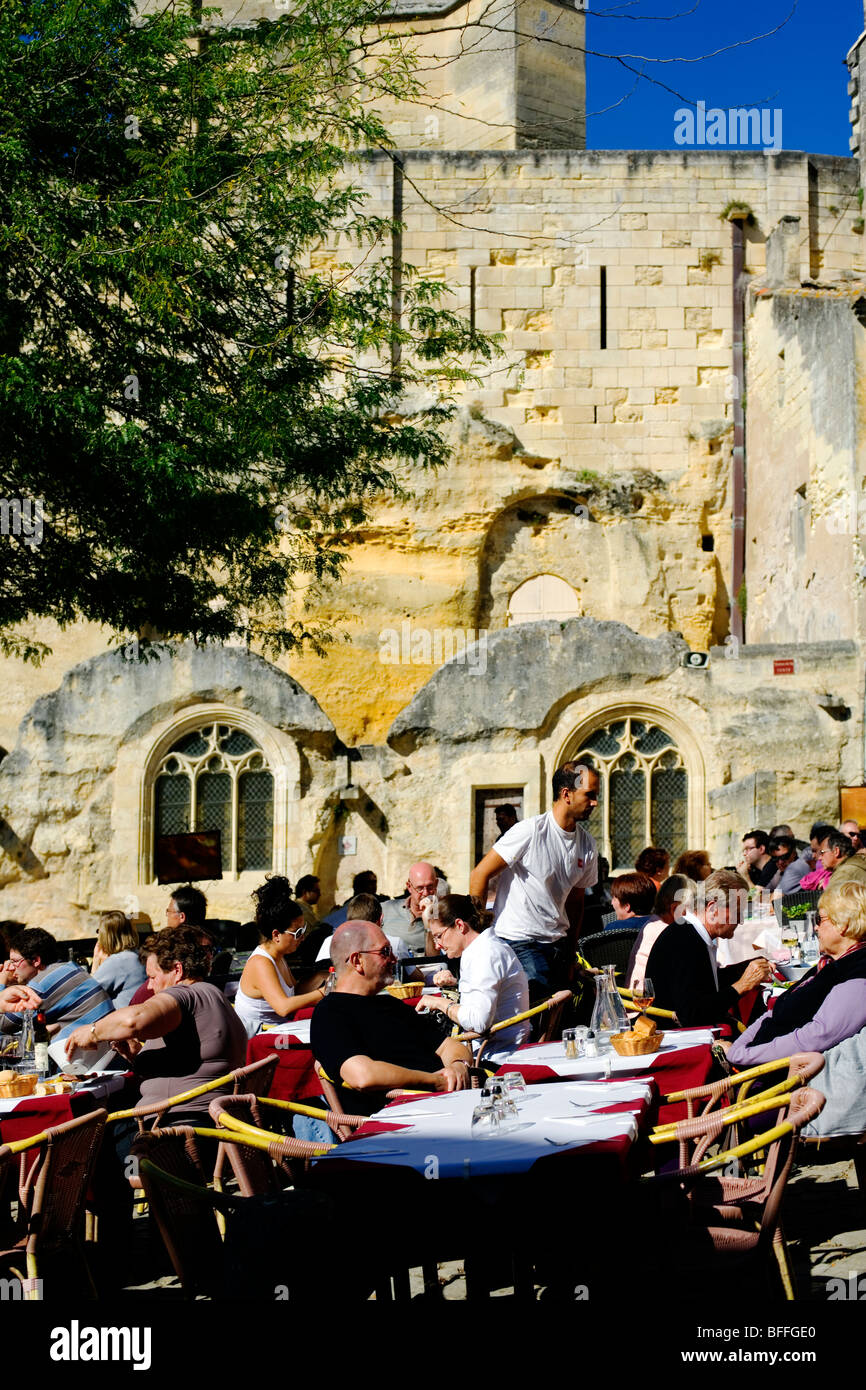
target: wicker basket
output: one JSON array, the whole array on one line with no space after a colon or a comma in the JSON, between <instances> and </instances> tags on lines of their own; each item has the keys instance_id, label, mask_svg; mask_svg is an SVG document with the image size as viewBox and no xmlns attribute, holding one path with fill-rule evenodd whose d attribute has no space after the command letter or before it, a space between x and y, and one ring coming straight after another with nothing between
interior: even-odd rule
<instances>
[{"instance_id":1,"label":"wicker basket","mask_svg":"<svg viewBox=\"0 0 866 1390\"><path fill-rule=\"evenodd\" d=\"M624 1033L611 1036L611 1044L619 1056L639 1056L652 1054L660 1050L664 1036L663 1032L658 1031L649 1035L635 1035L631 1033Z\"/></svg>"},{"instance_id":2,"label":"wicker basket","mask_svg":"<svg viewBox=\"0 0 866 1390\"><path fill-rule=\"evenodd\" d=\"M415 998L420 997L424 987L423 982L414 982L398 985L394 984L386 987L388 992L396 998L403 999Z\"/></svg>"},{"instance_id":3,"label":"wicker basket","mask_svg":"<svg viewBox=\"0 0 866 1390\"><path fill-rule=\"evenodd\" d=\"M30 1074L18 1075L12 1080L0 1084L0 1097L7 1099L18 1098L34 1094L39 1078L37 1074Z\"/></svg>"}]
</instances>

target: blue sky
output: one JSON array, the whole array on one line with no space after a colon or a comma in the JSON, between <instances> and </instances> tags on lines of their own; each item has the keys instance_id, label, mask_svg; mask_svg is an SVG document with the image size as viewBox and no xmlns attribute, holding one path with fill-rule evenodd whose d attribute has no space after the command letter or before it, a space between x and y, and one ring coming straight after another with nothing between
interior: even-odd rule
<instances>
[{"instance_id":1,"label":"blue sky","mask_svg":"<svg viewBox=\"0 0 866 1390\"><path fill-rule=\"evenodd\" d=\"M863 29L863 0L698 0L587 0L587 146L591 148L674 148L675 112L684 106L683 98L710 108L767 107L781 111L782 148L848 156L849 135L846 54ZM674 89L679 96L641 79L631 95L613 109L602 112L633 89L637 76L609 57L594 56L598 54L642 55L625 59L631 67ZM690 59L725 48L729 50L699 62L652 62L643 59ZM765 34L769 36L733 49L732 43Z\"/></svg>"}]
</instances>

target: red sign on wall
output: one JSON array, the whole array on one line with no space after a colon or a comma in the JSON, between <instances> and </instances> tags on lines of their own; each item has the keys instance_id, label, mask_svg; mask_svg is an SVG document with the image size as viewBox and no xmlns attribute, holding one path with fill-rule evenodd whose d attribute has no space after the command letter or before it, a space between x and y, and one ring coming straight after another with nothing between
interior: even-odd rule
<instances>
[{"instance_id":1,"label":"red sign on wall","mask_svg":"<svg viewBox=\"0 0 866 1390\"><path fill-rule=\"evenodd\" d=\"M773 675L791 675L795 673L795 664L794 659L777 659L773 661Z\"/></svg>"}]
</instances>

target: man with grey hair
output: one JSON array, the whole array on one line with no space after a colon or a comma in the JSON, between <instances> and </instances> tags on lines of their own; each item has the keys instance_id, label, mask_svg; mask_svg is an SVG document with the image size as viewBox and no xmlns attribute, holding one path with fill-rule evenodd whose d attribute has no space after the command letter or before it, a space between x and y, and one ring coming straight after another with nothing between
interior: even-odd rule
<instances>
[{"instance_id":1,"label":"man with grey hair","mask_svg":"<svg viewBox=\"0 0 866 1390\"><path fill-rule=\"evenodd\" d=\"M585 890L597 882L597 851L594 839L582 826L599 800L599 779L596 770L570 761L557 770L552 780L553 804L550 811L517 823L501 837L470 874L469 894L485 906L489 881L498 874L494 913L494 931L512 947L527 975L531 1005L550 996L554 991L571 985L576 972L576 946L582 920Z\"/></svg>"},{"instance_id":2,"label":"man with grey hair","mask_svg":"<svg viewBox=\"0 0 866 1390\"><path fill-rule=\"evenodd\" d=\"M382 1093L395 1087L424 1088L447 1092L467 1087L471 1051L450 1037L444 1040L438 1015L422 1015L385 991L393 979L394 955L382 928L371 922L354 920L337 929L330 945L337 987L316 1006L311 1023L311 1048L317 1060L337 1087L346 1110L352 1113L371 1113L382 1105Z\"/></svg>"},{"instance_id":3,"label":"man with grey hair","mask_svg":"<svg viewBox=\"0 0 866 1390\"><path fill-rule=\"evenodd\" d=\"M731 1012L740 1002L742 996L771 978L772 971L767 959L759 957L749 962L719 968L716 959L717 941L721 938L730 939L744 916L749 890L748 882L734 870L718 870L696 887L697 898L694 907L667 925L652 947L646 965L646 975L653 980L655 1006L674 1011L681 1027L712 1026L729 1022Z\"/></svg>"}]
</instances>

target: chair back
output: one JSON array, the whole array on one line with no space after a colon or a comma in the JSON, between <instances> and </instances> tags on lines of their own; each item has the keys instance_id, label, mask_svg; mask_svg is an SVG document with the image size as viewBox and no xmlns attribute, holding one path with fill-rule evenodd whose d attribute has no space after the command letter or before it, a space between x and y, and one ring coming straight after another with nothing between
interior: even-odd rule
<instances>
[{"instance_id":1,"label":"chair back","mask_svg":"<svg viewBox=\"0 0 866 1390\"><path fill-rule=\"evenodd\" d=\"M21 1193L27 1212L27 1251L34 1255L51 1254L75 1244L80 1235L87 1193L102 1140L108 1111L101 1109L49 1129L39 1147L39 1158L30 1171Z\"/></svg>"},{"instance_id":2,"label":"chair back","mask_svg":"<svg viewBox=\"0 0 866 1390\"><path fill-rule=\"evenodd\" d=\"M639 934L639 929L623 925L580 938L578 942L578 950L585 961L595 969L612 963L617 974L624 979L632 949Z\"/></svg>"},{"instance_id":3,"label":"chair back","mask_svg":"<svg viewBox=\"0 0 866 1390\"><path fill-rule=\"evenodd\" d=\"M782 1137L774 1142L768 1151L765 1163L764 1176L767 1192L762 1214L760 1232L761 1243L769 1243L774 1239L779 1223L780 1210L785 1188L795 1155L800 1130L820 1113L826 1103L825 1095L811 1087L804 1086L792 1095L787 1108L787 1118L790 1128Z\"/></svg>"},{"instance_id":4,"label":"chair back","mask_svg":"<svg viewBox=\"0 0 866 1390\"><path fill-rule=\"evenodd\" d=\"M792 921L802 921L807 911L817 910L817 904L823 890L805 890L797 889L773 900L773 907L779 925L783 926Z\"/></svg>"},{"instance_id":5,"label":"chair back","mask_svg":"<svg viewBox=\"0 0 866 1390\"><path fill-rule=\"evenodd\" d=\"M242 1196L260 1195L281 1190L285 1184L279 1182L274 1163L266 1152L243 1145L241 1135L236 1133L231 1136L232 1142L219 1145L227 1158ZM220 1116L225 1114L260 1128L268 1128L254 1094L215 1097L210 1103L209 1112L216 1126L220 1127Z\"/></svg>"},{"instance_id":6,"label":"chair back","mask_svg":"<svg viewBox=\"0 0 866 1390\"><path fill-rule=\"evenodd\" d=\"M236 1096L240 1094L264 1096L269 1094L279 1060L278 1054L274 1052L259 1060L232 1072L234 1083L233 1092Z\"/></svg>"},{"instance_id":7,"label":"chair back","mask_svg":"<svg viewBox=\"0 0 866 1390\"><path fill-rule=\"evenodd\" d=\"M193 1298L199 1293L218 1295L221 1291L223 1263L222 1242L215 1213L220 1198L208 1191L204 1173L198 1157L193 1130L186 1125L173 1128L149 1130L135 1137L130 1152L138 1159L141 1182L173 1267L187 1297Z\"/></svg>"}]
</instances>

